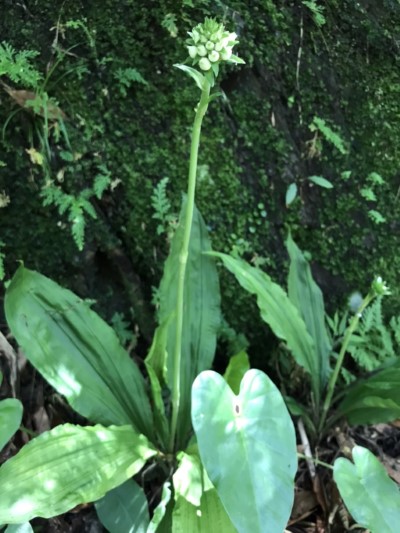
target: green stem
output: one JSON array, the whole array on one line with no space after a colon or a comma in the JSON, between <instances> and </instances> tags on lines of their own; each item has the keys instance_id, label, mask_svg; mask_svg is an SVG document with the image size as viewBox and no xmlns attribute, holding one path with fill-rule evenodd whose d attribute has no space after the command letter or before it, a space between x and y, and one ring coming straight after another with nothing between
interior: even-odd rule
<instances>
[{"instance_id":1,"label":"green stem","mask_svg":"<svg viewBox=\"0 0 400 533\"><path fill-rule=\"evenodd\" d=\"M193 216L196 184L198 154L202 121L207 110L209 101L210 89L210 83L205 79L200 101L197 108L192 131L190 159L186 208L186 212L184 218L184 235L179 260L178 285L177 291L176 314L176 338L173 367L174 369L172 395L172 412L170 432L170 452L174 451L180 401L181 348L182 344L184 291L185 278Z\"/></svg>"},{"instance_id":2,"label":"green stem","mask_svg":"<svg viewBox=\"0 0 400 533\"><path fill-rule=\"evenodd\" d=\"M304 459L308 461L312 461L314 463L318 465L324 466L326 468L333 470L333 466L327 463L315 458L307 456L307 455L297 452L297 457Z\"/></svg>"},{"instance_id":3,"label":"green stem","mask_svg":"<svg viewBox=\"0 0 400 533\"><path fill-rule=\"evenodd\" d=\"M362 302L346 331L335 367L328 384L328 388L323 407L319 425L319 433L323 430L326 419L332 400L336 384L344 359L350 339L357 327L362 314L365 309L375 297L375 294L369 293Z\"/></svg>"}]
</instances>

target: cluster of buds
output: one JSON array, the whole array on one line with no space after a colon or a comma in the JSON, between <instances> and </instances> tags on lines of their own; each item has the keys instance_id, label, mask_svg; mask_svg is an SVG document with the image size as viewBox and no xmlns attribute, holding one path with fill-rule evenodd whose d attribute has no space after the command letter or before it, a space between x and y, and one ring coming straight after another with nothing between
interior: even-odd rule
<instances>
[{"instance_id":1,"label":"cluster of buds","mask_svg":"<svg viewBox=\"0 0 400 533\"><path fill-rule=\"evenodd\" d=\"M379 276L374 279L371 288L373 292L376 296L381 296L390 295L391 293L388 286L386 284L382 279L383 278Z\"/></svg>"},{"instance_id":2,"label":"cluster of buds","mask_svg":"<svg viewBox=\"0 0 400 533\"><path fill-rule=\"evenodd\" d=\"M189 33L190 38L187 42L187 46L190 58L192 59L194 65L198 65L201 70L206 72L212 70L217 74L218 64L222 61L228 61L232 63L244 63L244 61L232 54L233 46L238 43L236 33L231 33L225 30L224 25L211 18L206 18L203 24L199 24Z\"/></svg>"}]
</instances>

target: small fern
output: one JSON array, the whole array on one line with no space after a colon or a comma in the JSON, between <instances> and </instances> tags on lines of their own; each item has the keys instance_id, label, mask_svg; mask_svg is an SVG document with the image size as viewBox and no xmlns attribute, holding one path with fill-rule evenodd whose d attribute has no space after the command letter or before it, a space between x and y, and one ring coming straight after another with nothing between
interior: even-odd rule
<instances>
[{"instance_id":1,"label":"small fern","mask_svg":"<svg viewBox=\"0 0 400 533\"><path fill-rule=\"evenodd\" d=\"M134 68L123 68L125 69L119 68L114 73L114 77L118 82L118 86L120 93L123 97L127 97L127 89L129 89L133 83L139 83L143 85L147 85L147 82L138 71Z\"/></svg>"},{"instance_id":2,"label":"small fern","mask_svg":"<svg viewBox=\"0 0 400 533\"><path fill-rule=\"evenodd\" d=\"M98 165L99 173L95 176L93 186L93 190L95 195L97 199L101 199L106 189L110 186L112 182L111 177L111 173L104 164Z\"/></svg>"},{"instance_id":3,"label":"small fern","mask_svg":"<svg viewBox=\"0 0 400 533\"><path fill-rule=\"evenodd\" d=\"M37 88L42 78L41 73L31 64L31 60L38 56L40 52L29 50L16 51L8 42L2 42L0 45L0 76L6 76L15 83L21 84L26 87Z\"/></svg>"},{"instance_id":4,"label":"small fern","mask_svg":"<svg viewBox=\"0 0 400 533\"><path fill-rule=\"evenodd\" d=\"M336 147L339 152L344 155L348 153L345 143L341 136L327 125L325 120L317 116L315 116L309 128L313 132L317 130L324 136L325 140L329 142Z\"/></svg>"},{"instance_id":5,"label":"small fern","mask_svg":"<svg viewBox=\"0 0 400 533\"><path fill-rule=\"evenodd\" d=\"M153 218L159 221L157 228L157 234L160 235L164 233L168 234L177 218L170 213L171 209L171 205L166 193L166 189L169 181L169 177L164 177L154 188L151 198L151 203L154 210Z\"/></svg>"},{"instance_id":6,"label":"small fern","mask_svg":"<svg viewBox=\"0 0 400 533\"><path fill-rule=\"evenodd\" d=\"M327 22L323 13L324 9L323 7L318 5L316 1L317 0L302 0L303 5L305 5L311 12L313 19L315 23L318 27L321 27Z\"/></svg>"},{"instance_id":7,"label":"small fern","mask_svg":"<svg viewBox=\"0 0 400 533\"><path fill-rule=\"evenodd\" d=\"M387 327L382 314L382 298L377 298L364 312L357 333L353 335L348 349L353 358L362 369L369 372L374 370L387 360L391 358L396 357L400 338L400 317L393 317Z\"/></svg>"}]
</instances>

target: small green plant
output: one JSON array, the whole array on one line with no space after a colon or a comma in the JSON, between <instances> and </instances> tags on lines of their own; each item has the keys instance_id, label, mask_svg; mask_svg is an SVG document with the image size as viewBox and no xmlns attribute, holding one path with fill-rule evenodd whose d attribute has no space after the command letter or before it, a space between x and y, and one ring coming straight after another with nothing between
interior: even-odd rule
<instances>
[{"instance_id":1,"label":"small green plant","mask_svg":"<svg viewBox=\"0 0 400 533\"><path fill-rule=\"evenodd\" d=\"M78 152L74 152L70 143L66 122L66 116L56 100L49 95L48 89L59 65L65 57L65 52L56 50L54 61L44 77L33 65L31 60L38 55L33 51L16 52L7 42L0 45L0 76L7 76L12 82L19 83L17 90L1 80L3 88L17 105L17 109L10 114L3 127L3 139L11 121L19 112L26 111L32 115L28 137L29 146L26 150L32 166L32 173L40 176L40 194L44 206L55 206L59 214L66 217L70 226L72 236L79 250L83 248L87 218L96 219L96 212L90 200L95 197L100 200L103 193L112 183L110 173L104 164L99 164L92 186L77 191L65 176L74 171L74 166L81 156ZM59 78L73 74L81 74L86 70L78 62L77 65ZM54 150L63 164L55 169L54 161ZM79 21L71 21L66 27L83 27ZM25 91L26 87L33 91Z\"/></svg>"},{"instance_id":2,"label":"small green plant","mask_svg":"<svg viewBox=\"0 0 400 533\"><path fill-rule=\"evenodd\" d=\"M342 137L327 124L325 120L317 116L315 116L309 127L310 131L315 133L312 140L308 142L308 154L310 158L319 157L322 152L322 145L321 134L323 139L331 144L343 155L347 155L348 150Z\"/></svg>"},{"instance_id":3,"label":"small green plant","mask_svg":"<svg viewBox=\"0 0 400 533\"><path fill-rule=\"evenodd\" d=\"M385 184L385 182L381 175L375 172L371 172L367 177L365 186L360 190L360 194L367 202L374 203L378 202L378 193L379 189ZM386 218L378 211L375 209L369 209L368 214L369 218L376 224L380 224L386 222Z\"/></svg>"},{"instance_id":4,"label":"small green plant","mask_svg":"<svg viewBox=\"0 0 400 533\"><path fill-rule=\"evenodd\" d=\"M348 351L362 369L368 372L375 370L383 364L399 355L399 350L398 341L400 333L400 321L399 317L392 317L388 325L386 325L382 314L382 298L378 298L364 312L359 324L358 328L352 337L348 347Z\"/></svg>"},{"instance_id":5,"label":"small green plant","mask_svg":"<svg viewBox=\"0 0 400 533\"><path fill-rule=\"evenodd\" d=\"M177 220L177 216L171 213L171 204L168 198L166 190L169 181L169 177L164 177L156 186L151 197L152 206L154 210L153 218L158 221L157 230L157 235L167 234L168 238L172 238L174 228L176 227Z\"/></svg>"},{"instance_id":6,"label":"small green plant","mask_svg":"<svg viewBox=\"0 0 400 533\"><path fill-rule=\"evenodd\" d=\"M317 0L302 0L302 4L306 6L310 11L312 15L313 19L315 23L318 27L321 27L327 22L323 13L325 8L317 4Z\"/></svg>"},{"instance_id":7,"label":"small green plant","mask_svg":"<svg viewBox=\"0 0 400 533\"><path fill-rule=\"evenodd\" d=\"M117 82L118 82L118 86L121 96L126 97L128 93L127 91L133 83L139 83L144 85L148 85L146 81L138 71L137 69L130 67L126 68L119 68L114 72L114 76Z\"/></svg>"}]
</instances>

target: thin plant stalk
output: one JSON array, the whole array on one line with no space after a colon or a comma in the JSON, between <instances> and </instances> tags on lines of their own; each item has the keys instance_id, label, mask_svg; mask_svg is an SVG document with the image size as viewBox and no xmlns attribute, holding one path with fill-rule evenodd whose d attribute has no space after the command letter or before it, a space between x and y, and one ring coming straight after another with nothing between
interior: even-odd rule
<instances>
[{"instance_id":1,"label":"thin plant stalk","mask_svg":"<svg viewBox=\"0 0 400 533\"><path fill-rule=\"evenodd\" d=\"M371 302L376 295L370 292L364 299L353 317L349 326L346 331L335 367L328 384L327 392L323 406L322 413L319 424L319 432L323 430L326 419L332 400L336 384L344 359L350 339L357 327L360 319L364 310Z\"/></svg>"},{"instance_id":2,"label":"thin plant stalk","mask_svg":"<svg viewBox=\"0 0 400 533\"><path fill-rule=\"evenodd\" d=\"M184 218L184 234L182 246L179 258L179 266L177 296L176 309L176 337L174 357L174 369L172 395L172 411L170 431L170 441L169 445L170 451L174 451L180 401L181 348L182 344L183 320L184 294L184 289L187 261L188 261L189 247L194 208L198 155L202 122L208 107L210 91L210 85L207 79L204 79L204 83L202 91L201 98L197 107L192 132L187 197L186 210Z\"/></svg>"}]
</instances>

